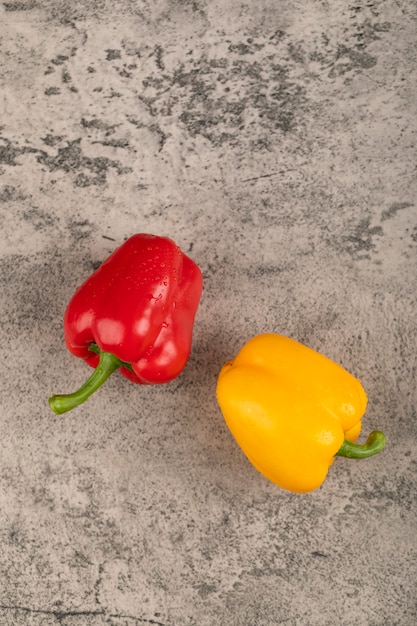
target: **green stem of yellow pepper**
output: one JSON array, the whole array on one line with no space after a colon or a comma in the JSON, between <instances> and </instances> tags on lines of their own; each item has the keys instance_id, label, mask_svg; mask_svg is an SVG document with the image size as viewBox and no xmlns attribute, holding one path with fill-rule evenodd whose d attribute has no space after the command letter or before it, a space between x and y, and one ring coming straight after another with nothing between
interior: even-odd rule
<instances>
[{"instance_id":1,"label":"green stem of yellow pepper","mask_svg":"<svg viewBox=\"0 0 417 626\"><path fill-rule=\"evenodd\" d=\"M384 434L380 431L377 430L370 433L365 444L359 444L353 443L345 439L342 445L336 454L337 456L341 456L349 458L358 459L367 458L376 454L383 450L386 444L386 439Z\"/></svg>"}]
</instances>

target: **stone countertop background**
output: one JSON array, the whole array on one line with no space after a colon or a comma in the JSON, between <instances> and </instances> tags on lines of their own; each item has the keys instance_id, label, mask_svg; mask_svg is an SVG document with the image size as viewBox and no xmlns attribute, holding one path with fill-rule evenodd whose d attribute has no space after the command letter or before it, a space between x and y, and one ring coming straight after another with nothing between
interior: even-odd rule
<instances>
[{"instance_id":1,"label":"stone countertop background","mask_svg":"<svg viewBox=\"0 0 417 626\"><path fill-rule=\"evenodd\" d=\"M414 0L297 0L218 1L212 0L26 0L0 3L0 220L1 341L0 570L0 626L278 626L411 626L417 623L416 358L417 353L416 62L416 5ZM233 441L215 401L218 369L254 334L268 331L289 335L328 355L361 379L370 398L363 433L379 427L389 438L385 452L365 462L337 459L321 489L301 496L280 490L255 471ZM206 285L196 321L192 354L183 375L167 386L138 388L116 374L83 406L59 418L47 406L48 394L73 390L86 378L88 367L65 351L61 318L72 292L115 247L136 231L171 236L202 268Z\"/></svg>"}]
</instances>

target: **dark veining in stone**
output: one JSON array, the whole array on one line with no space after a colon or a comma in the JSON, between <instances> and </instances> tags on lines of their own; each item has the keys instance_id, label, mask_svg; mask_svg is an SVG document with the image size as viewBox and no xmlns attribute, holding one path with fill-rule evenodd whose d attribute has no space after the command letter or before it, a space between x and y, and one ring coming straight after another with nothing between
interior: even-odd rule
<instances>
[{"instance_id":1,"label":"dark veining in stone","mask_svg":"<svg viewBox=\"0 0 417 626\"><path fill-rule=\"evenodd\" d=\"M23 213L23 218L27 221L31 223L35 231L41 231L53 225L56 221L54 217L50 214L36 207L32 207Z\"/></svg>"},{"instance_id":2,"label":"dark veining in stone","mask_svg":"<svg viewBox=\"0 0 417 626\"><path fill-rule=\"evenodd\" d=\"M143 89L137 97L148 106L149 113L156 117L176 116L191 136L201 135L217 146L225 142L236 143L249 124L256 123L270 133L293 133L303 124L303 112L308 105L310 97L309 90L312 75L309 66L311 62L319 64L318 74L325 80L349 79L352 74L371 70L377 63L377 57L366 50L367 45L375 39L375 32L381 33L390 29L388 24L375 23L376 16L368 15L370 7L363 7L365 18L361 10L353 15L354 28L347 32L341 41L333 40L324 34L314 50L290 37L283 31L278 31L269 39L248 37L233 41L226 41L228 48L220 53L218 57L208 58L204 47L190 51L169 73L161 62L162 50L153 51L156 58L154 69L142 79ZM359 43L355 36L361 34Z\"/></svg>"},{"instance_id":3,"label":"dark veining in stone","mask_svg":"<svg viewBox=\"0 0 417 626\"><path fill-rule=\"evenodd\" d=\"M381 216L381 221L385 221L395 216L399 211L409 208L413 206L413 204L408 202L396 202L391 205L387 210L383 211L382 215Z\"/></svg>"},{"instance_id":4,"label":"dark veining in stone","mask_svg":"<svg viewBox=\"0 0 417 626\"><path fill-rule=\"evenodd\" d=\"M109 124L100 119L94 118L90 120L85 118L81 118L81 124L84 128L91 129L89 128L106 131L106 135L112 134L117 126L117 124Z\"/></svg>"},{"instance_id":5,"label":"dark veining in stone","mask_svg":"<svg viewBox=\"0 0 417 626\"><path fill-rule=\"evenodd\" d=\"M121 58L121 54L120 50L116 49L108 49L104 52L106 52L106 60L112 60L119 59Z\"/></svg>"},{"instance_id":6,"label":"dark veining in stone","mask_svg":"<svg viewBox=\"0 0 417 626\"><path fill-rule=\"evenodd\" d=\"M16 162L16 158L21 155L27 153L34 153L39 152L35 149L30 147L18 147L12 144L10 140L0 137L0 140L4 141L4 145L0 146L0 163L2 163L11 166L15 166L20 165Z\"/></svg>"},{"instance_id":7,"label":"dark veining in stone","mask_svg":"<svg viewBox=\"0 0 417 626\"><path fill-rule=\"evenodd\" d=\"M95 229L95 226L88 219L80 220L71 219L68 223L68 228L74 240L77 241L84 239L89 238Z\"/></svg>"},{"instance_id":8,"label":"dark veining in stone","mask_svg":"<svg viewBox=\"0 0 417 626\"><path fill-rule=\"evenodd\" d=\"M137 624L143 624L151 626L167 626L166 624L151 618L138 617L122 613L109 613L104 609L99 608L96 610L81 610L49 609L36 609L25 606L17 605L7 605L1 604L0 610L10 612L22 613L33 616L37 615L42 616L49 616L55 618L59 623L75 617L78 623L78 619L99 617L103 617L106 621L121 620L125 623L130 622Z\"/></svg>"},{"instance_id":9,"label":"dark veining in stone","mask_svg":"<svg viewBox=\"0 0 417 626\"><path fill-rule=\"evenodd\" d=\"M37 7L37 2L33 1L29 1L27 2L19 2L3 3L3 7L4 6L6 11L10 12L21 11L28 11L33 9Z\"/></svg>"},{"instance_id":10,"label":"dark veining in stone","mask_svg":"<svg viewBox=\"0 0 417 626\"><path fill-rule=\"evenodd\" d=\"M81 145L81 138L69 143L66 147L59 148L56 156L51 156L44 154L40 155L37 160L40 164L44 165L52 172L58 170L62 170L67 173L71 173L76 174L75 183L77 186L84 187L92 185L101 185L105 184L108 171L111 167L120 175L131 171L131 168L123 167L119 161L113 160L106 157L86 157L82 152Z\"/></svg>"},{"instance_id":11,"label":"dark veining in stone","mask_svg":"<svg viewBox=\"0 0 417 626\"><path fill-rule=\"evenodd\" d=\"M379 236L383 235L383 230L381 226L370 226L370 218L368 217L363 219L357 224L356 224L352 233L344 236L342 246L356 259L369 258L369 253L375 249L375 245L373 239L374 236Z\"/></svg>"},{"instance_id":12,"label":"dark veining in stone","mask_svg":"<svg viewBox=\"0 0 417 626\"><path fill-rule=\"evenodd\" d=\"M25 197L20 191L19 189L11 185L5 185L0 191L0 202L22 201Z\"/></svg>"},{"instance_id":13,"label":"dark veining in stone","mask_svg":"<svg viewBox=\"0 0 417 626\"><path fill-rule=\"evenodd\" d=\"M47 134L45 137L41 138L44 143L48 146L53 147L61 142L64 138L65 137L61 135L57 135Z\"/></svg>"},{"instance_id":14,"label":"dark veining in stone","mask_svg":"<svg viewBox=\"0 0 417 626\"><path fill-rule=\"evenodd\" d=\"M66 55L58 55L58 56L51 60L51 62L55 65L62 65L70 58Z\"/></svg>"},{"instance_id":15,"label":"dark veining in stone","mask_svg":"<svg viewBox=\"0 0 417 626\"><path fill-rule=\"evenodd\" d=\"M63 70L62 75L62 82L66 84L73 82L70 74L68 71L69 70Z\"/></svg>"},{"instance_id":16,"label":"dark veining in stone","mask_svg":"<svg viewBox=\"0 0 417 626\"><path fill-rule=\"evenodd\" d=\"M44 92L47 96L55 95L59 95L61 92L61 90L57 87L48 87L50 88L46 88Z\"/></svg>"},{"instance_id":17,"label":"dark veining in stone","mask_svg":"<svg viewBox=\"0 0 417 626\"><path fill-rule=\"evenodd\" d=\"M377 62L376 58L365 52L363 52L349 48L344 45L340 45L337 52L336 61L342 60L342 62L335 65L330 75L342 75L355 69L369 69L375 66Z\"/></svg>"},{"instance_id":18,"label":"dark veining in stone","mask_svg":"<svg viewBox=\"0 0 417 626\"><path fill-rule=\"evenodd\" d=\"M130 147L128 140L124 139L115 139L111 140L93 141L92 144L99 144L107 147L118 148L126 149Z\"/></svg>"},{"instance_id":19,"label":"dark veining in stone","mask_svg":"<svg viewBox=\"0 0 417 626\"><path fill-rule=\"evenodd\" d=\"M162 150L168 138L167 134L162 131L160 127L156 123L148 125L142 122L131 116L127 117L128 122L135 126L137 128L146 128L150 131L158 136L159 140L159 151Z\"/></svg>"}]
</instances>

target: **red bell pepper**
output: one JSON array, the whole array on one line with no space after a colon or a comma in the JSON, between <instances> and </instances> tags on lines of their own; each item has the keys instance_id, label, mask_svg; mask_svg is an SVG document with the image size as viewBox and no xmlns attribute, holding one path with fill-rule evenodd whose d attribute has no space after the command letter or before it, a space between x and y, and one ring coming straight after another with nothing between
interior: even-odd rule
<instances>
[{"instance_id":1,"label":"red bell pepper","mask_svg":"<svg viewBox=\"0 0 417 626\"><path fill-rule=\"evenodd\" d=\"M71 353L85 360L95 371L81 388L72 394L52 396L48 401L51 408L57 415L68 411L82 403L117 369L127 378L138 384L165 383L179 375L185 366L190 353L194 320L202 291L202 276L199 267L170 239L147 234L135 234L109 256L88 279L77 289L66 310L64 318L64 332L66 345Z\"/></svg>"}]
</instances>

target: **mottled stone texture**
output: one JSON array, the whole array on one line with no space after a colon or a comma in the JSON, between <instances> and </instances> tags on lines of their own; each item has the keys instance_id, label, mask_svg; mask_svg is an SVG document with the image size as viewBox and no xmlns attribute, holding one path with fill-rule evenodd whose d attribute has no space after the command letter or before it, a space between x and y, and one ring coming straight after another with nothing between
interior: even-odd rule
<instances>
[{"instance_id":1,"label":"mottled stone texture","mask_svg":"<svg viewBox=\"0 0 417 626\"><path fill-rule=\"evenodd\" d=\"M238 0L26 0L0 3L0 277L1 285L0 626L412 626L417 623L417 498L416 357L417 353L416 56L416 0L257 0L249 3ZM290 335L327 354L362 379L370 400L363 431L381 428L389 438L386 452L366 461L336 460L323 487L309 495L294 495L274 487L251 467L226 429L214 396L218 369L252 335L266 330ZM141 231L172 236L201 266L206 280L189 363L179 379L162 387L138 387L116 374L88 403L61 418L53 415L46 404L49 393L75 389L86 377L88 367L65 351L61 316L74 289L126 236Z\"/></svg>"}]
</instances>

